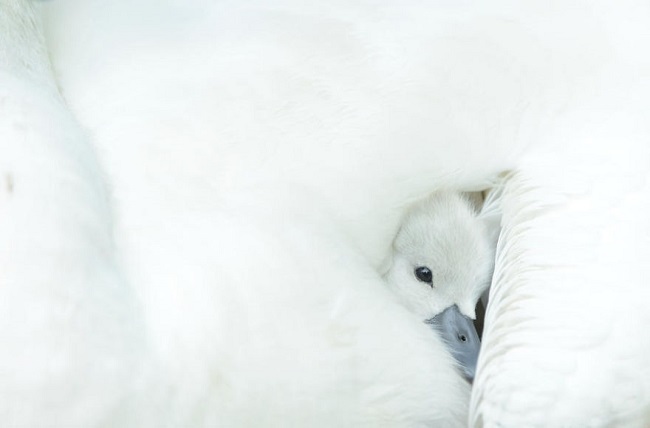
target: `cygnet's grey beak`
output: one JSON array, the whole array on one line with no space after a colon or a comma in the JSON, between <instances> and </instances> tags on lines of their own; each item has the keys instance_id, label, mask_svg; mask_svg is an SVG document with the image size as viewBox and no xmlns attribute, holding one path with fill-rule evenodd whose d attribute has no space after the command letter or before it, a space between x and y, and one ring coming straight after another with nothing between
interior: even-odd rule
<instances>
[{"instance_id":1,"label":"cygnet's grey beak","mask_svg":"<svg viewBox=\"0 0 650 428\"><path fill-rule=\"evenodd\" d=\"M431 325L441 336L449 348L452 354L459 364L467 380L472 383L475 375L478 356L480 348L480 341L472 319L462 314L457 306L453 305L431 319L424 321Z\"/></svg>"}]
</instances>

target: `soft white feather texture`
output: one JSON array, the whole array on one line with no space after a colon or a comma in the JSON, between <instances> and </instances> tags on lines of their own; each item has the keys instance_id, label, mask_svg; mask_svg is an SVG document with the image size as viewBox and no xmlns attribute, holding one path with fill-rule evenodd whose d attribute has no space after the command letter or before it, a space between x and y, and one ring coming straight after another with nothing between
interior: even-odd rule
<instances>
[{"instance_id":1,"label":"soft white feather texture","mask_svg":"<svg viewBox=\"0 0 650 428\"><path fill-rule=\"evenodd\" d=\"M0 336L2 344L0 355L0 423L4 426L96 426L118 423L135 393L142 368L139 355L146 344L138 307L133 294L117 270L110 208L101 170L88 140L70 114L56 92L42 40L36 12L27 2L3 0L0 4L1 39L0 100Z\"/></svg>"},{"instance_id":2,"label":"soft white feather texture","mask_svg":"<svg viewBox=\"0 0 650 428\"><path fill-rule=\"evenodd\" d=\"M550 153L533 152L522 161L520 170L509 179L503 200L504 224L486 319L483 346L473 392L471 425L480 426L614 426L645 427L650 419L650 369L646 362L650 353L650 335L642 331L650 324L650 316L646 308L650 294L647 258L650 253L650 231L647 213L650 206L650 157L647 123L627 106L607 104L603 109L583 113L592 117L587 128L575 117L555 136L560 144Z\"/></svg>"},{"instance_id":3,"label":"soft white feather texture","mask_svg":"<svg viewBox=\"0 0 650 428\"><path fill-rule=\"evenodd\" d=\"M452 305L456 305L464 315L474 319L477 301L490 284L494 263L496 241L493 242L489 228L466 197L458 192L441 191L433 194L412 206L404 218L391 248L390 263L387 271L383 276L388 286L408 309L423 320L428 320ZM432 278L430 283L419 280L414 273L415 269L424 267L430 270Z\"/></svg>"},{"instance_id":4,"label":"soft white feather texture","mask_svg":"<svg viewBox=\"0 0 650 428\"><path fill-rule=\"evenodd\" d=\"M0 69L7 73L29 79L35 83L53 86L55 85L47 50L44 40L41 14L37 12L37 7L34 3L17 0L4 0L1 4L0 25L2 29L0 47Z\"/></svg>"},{"instance_id":5,"label":"soft white feather texture","mask_svg":"<svg viewBox=\"0 0 650 428\"><path fill-rule=\"evenodd\" d=\"M20 299L10 295L4 300L21 311L31 299L44 299L45 310L56 312L70 304L108 318L108 326L71 320L68 325L41 324L25 333L9 311L7 328L28 336L35 355L48 356L60 351L62 362L71 365L96 356L98 367L79 372L83 400L64 389L52 397L52 388L35 385L35 391L57 401L51 404L10 394L27 383L22 376L6 386L9 399L2 404L9 425L232 426L292 426L465 425L469 388L455 370L454 362L430 330L395 303L370 261L361 253L314 186L324 186L323 177L312 183L300 180L309 170L299 162L308 153L288 153L277 141L253 150L263 140L233 141L214 135L229 118L214 124L220 110L200 112L201 103L220 101L202 90L198 66L178 75L184 68L170 70L114 57L108 64L117 67L77 81L93 106L77 115L84 120L103 165L98 165L90 152L78 163L82 169L47 156L60 173L76 182L98 184L90 191L62 186L60 192L71 191L71 202L56 201L74 231L80 229L79 246L106 245L105 253L75 251L56 277L46 276ZM60 301L48 297L47 290L59 293L69 284L99 295L121 285L125 297L92 306L81 296L63 294ZM121 280L107 285L94 276L64 282L77 270L96 265ZM17 233L28 228L14 227L14 238L26 246L54 246L44 263L57 256L61 239L34 244L31 233ZM89 329L92 341L53 346L45 338L64 338L81 325ZM7 151L36 162L19 144L20 135L6 137ZM89 222L106 236L86 234L83 212L97 213ZM44 132L44 139L56 150L69 143ZM41 382L58 386L47 371L33 373ZM35 107L28 129L44 126ZM118 348L99 356L93 342ZM79 132L74 124L57 119L54 126ZM34 372L34 362L13 359L27 372ZM101 180L105 165L111 193L108 197ZM46 200L47 191L35 191L28 200ZM101 359L111 357L113 371L102 370ZM43 221L38 227L57 232L60 226ZM69 117L60 102L51 107L62 117ZM73 86L64 93L73 106L76 98ZM52 182L45 171L30 180ZM107 383L106 390L95 388L94 378ZM185 54L181 48L167 57L170 61ZM39 221L42 210L36 209L28 219ZM125 320L112 316L114 311L124 311ZM74 376L66 370L59 376L61 380ZM81 134L79 145L88 149ZM239 122L237 132L246 131ZM69 246L76 242L71 233Z\"/></svg>"},{"instance_id":6,"label":"soft white feather texture","mask_svg":"<svg viewBox=\"0 0 650 428\"><path fill-rule=\"evenodd\" d=\"M386 254L406 205L438 188L482 189L502 170L516 171L506 196L505 228L488 316L486 343L472 403L472 424L488 426L644 424L648 419L647 348L642 307L647 283L647 189L648 11L644 2L546 2L294 1L59 1L51 2L49 42L58 80L70 109L85 128L82 134L57 97L20 73L20 64L46 63L37 39L22 40L14 28L2 26L1 52L16 56L2 65L4 98L30 124L22 129L10 115L0 115L2 174L15 172L13 196L3 193L2 282L4 361L12 378L2 384L4 425L157 426L464 426L469 392L427 327L393 301L374 270ZM24 1L1 0L2 8L18 6L19 18L33 18ZM548 217L527 212L526 201L552 209ZM573 331L556 327L579 317L589 322ZM55 315L24 324L15 321L26 313ZM526 290L530 305L518 309L510 305ZM574 366L576 339L588 363ZM541 353L530 340L558 351ZM628 340L630 327L639 328L638 340ZM591 190L591 197L578 199L583 185ZM74 314L97 317L84 324ZM25 310L34 302L44 303L38 311ZM17 360L11 349L33 358Z\"/></svg>"}]
</instances>

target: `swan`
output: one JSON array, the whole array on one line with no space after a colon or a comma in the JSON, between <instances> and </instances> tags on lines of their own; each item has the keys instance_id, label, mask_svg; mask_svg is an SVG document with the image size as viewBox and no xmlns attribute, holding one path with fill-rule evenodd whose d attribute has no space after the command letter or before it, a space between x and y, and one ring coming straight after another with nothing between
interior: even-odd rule
<instances>
[{"instance_id":1,"label":"swan","mask_svg":"<svg viewBox=\"0 0 650 428\"><path fill-rule=\"evenodd\" d=\"M494 249L487 223L477 216L476 209L465 196L457 192L443 191L434 194L410 208L392 245L390 266L384 276L387 283L407 308L422 320L435 326L460 365L466 378L473 381L480 344L478 334L472 320L476 318L475 308L479 299L489 286L493 269Z\"/></svg>"},{"instance_id":2,"label":"swan","mask_svg":"<svg viewBox=\"0 0 650 428\"><path fill-rule=\"evenodd\" d=\"M177 170L165 163L144 165L144 158L167 156L150 145L152 134L133 132L133 126L150 130L146 112L155 112L135 96L126 116L115 115L111 136L97 128L97 123L79 109L78 98L59 67L53 75L48 56L60 54L55 45L49 53L44 47L37 5L26 0L3 1L0 15L7 20L0 43L22 43L14 51L31 55L27 61L17 58L2 70L3 113L0 119L3 152L1 173L7 177L2 203L2 259L2 307L3 375L0 419L5 426L268 426L283 424L302 426L376 426L380 423L411 425L430 423L462 427L467 418L469 390L441 341L431 340L429 329L394 303L373 266L364 257L339 221L334 222L313 192L297 188L285 193L271 173L265 186L248 187L250 181L227 179L238 170L219 170L219 177L200 177L205 171L184 169L203 157L213 173L217 154L201 153L211 136L195 135L199 150L175 152ZM115 163L111 148L136 151ZM118 79L119 71L106 70L95 78ZM176 140L171 126L160 136ZM253 156L247 164L265 170ZM368 359L370 348L383 357ZM410 390L394 394L407 381ZM410 370L395 369L407 360ZM235 185L243 192L221 191ZM144 85L136 93L143 94L152 88ZM239 164L231 151L231 168ZM94 68L83 60L74 64ZM106 107L117 107L106 97ZM442 388L433 395L432 384Z\"/></svg>"},{"instance_id":3,"label":"swan","mask_svg":"<svg viewBox=\"0 0 650 428\"><path fill-rule=\"evenodd\" d=\"M648 10L644 2L506 2L357 2L230 2L50 1L44 37L36 11L27 0L1 0L0 173L4 174L0 228L2 374L0 416L4 426L145 426L646 426L650 417L649 340L640 327L647 325L649 230L648 134ZM482 190L501 172L509 173L503 196L503 218L476 377L471 392L441 341L433 339L428 327L396 301L377 272L409 204L439 189Z\"/></svg>"}]
</instances>

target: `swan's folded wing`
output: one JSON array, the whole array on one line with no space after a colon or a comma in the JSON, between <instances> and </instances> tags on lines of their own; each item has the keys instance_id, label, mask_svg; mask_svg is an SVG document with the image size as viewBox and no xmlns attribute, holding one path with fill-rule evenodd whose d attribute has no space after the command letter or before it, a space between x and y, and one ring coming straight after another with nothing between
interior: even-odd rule
<instances>
[{"instance_id":1,"label":"swan's folded wing","mask_svg":"<svg viewBox=\"0 0 650 428\"><path fill-rule=\"evenodd\" d=\"M503 202L504 215L495 271L486 318L486 329L471 405L470 426L647 426L650 420L650 336L646 330L650 323L646 306L650 300L648 260L650 256L650 156L647 143L640 136L648 134L633 125L633 115L621 115L624 119L610 116L580 136L570 124L564 134L574 143L532 153L508 181ZM616 129L624 130L625 137L617 138Z\"/></svg>"}]
</instances>

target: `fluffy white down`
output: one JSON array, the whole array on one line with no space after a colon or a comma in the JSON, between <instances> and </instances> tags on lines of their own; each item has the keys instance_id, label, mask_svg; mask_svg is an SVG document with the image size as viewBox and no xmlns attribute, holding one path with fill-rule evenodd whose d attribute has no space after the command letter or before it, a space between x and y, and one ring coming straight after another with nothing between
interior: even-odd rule
<instances>
[{"instance_id":1,"label":"fluffy white down","mask_svg":"<svg viewBox=\"0 0 650 428\"><path fill-rule=\"evenodd\" d=\"M513 2L329 1L245 1L61 0L50 3L48 40L58 82L73 118L55 91L27 0L0 0L0 74L0 374L0 421L6 426L466 426L470 392L430 330L395 301L376 272L407 204L439 188L481 189L502 170L514 170L505 198L504 226L469 422L474 426L645 426L650 418L649 323L641 305L648 300L649 212L649 15L644 2Z\"/></svg>"},{"instance_id":2,"label":"fluffy white down","mask_svg":"<svg viewBox=\"0 0 650 428\"><path fill-rule=\"evenodd\" d=\"M383 276L388 286L405 306L422 320L428 320L455 304L465 316L475 319L475 307L480 297L490 285L494 262L494 245L488 223L479 217L476 209L466 197L458 192L443 191L435 193L411 207L402 222L391 249L387 271ZM431 284L419 280L413 272L417 267L427 267L433 275Z\"/></svg>"}]
</instances>

